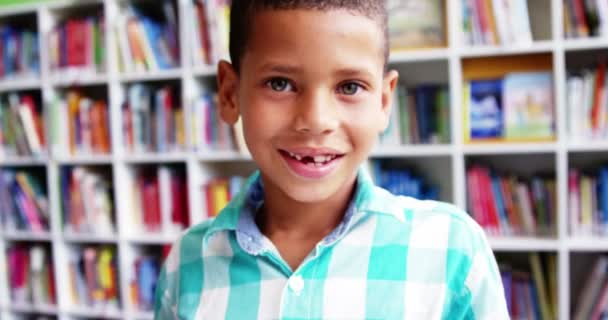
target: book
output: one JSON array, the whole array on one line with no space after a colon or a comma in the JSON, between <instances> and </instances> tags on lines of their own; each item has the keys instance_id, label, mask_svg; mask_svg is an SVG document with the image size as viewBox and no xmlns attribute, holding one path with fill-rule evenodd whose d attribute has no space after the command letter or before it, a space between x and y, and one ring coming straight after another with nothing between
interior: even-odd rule
<instances>
[{"instance_id":1,"label":"book","mask_svg":"<svg viewBox=\"0 0 608 320\"><path fill-rule=\"evenodd\" d=\"M45 126L43 120L43 111L38 98L29 93L25 94L11 93L7 95L0 95L0 157L29 156L42 156L46 154L46 149Z\"/></svg>"},{"instance_id":2,"label":"book","mask_svg":"<svg viewBox=\"0 0 608 320\"><path fill-rule=\"evenodd\" d=\"M117 310L120 304L118 292L117 262L116 251L114 247L110 246L86 246L69 252L69 277L71 286L72 304L78 306L94 307L101 310Z\"/></svg>"},{"instance_id":3,"label":"book","mask_svg":"<svg viewBox=\"0 0 608 320\"><path fill-rule=\"evenodd\" d=\"M48 232L50 225L50 217L47 193L43 183L36 171L27 172L22 170L0 169L0 200L2 200L2 205L0 205L0 217L7 229L12 230L24 230L36 232Z\"/></svg>"},{"instance_id":4,"label":"book","mask_svg":"<svg viewBox=\"0 0 608 320\"><path fill-rule=\"evenodd\" d=\"M17 243L9 246L7 250L7 256L9 276L9 288L12 302L18 304L27 304L40 307L47 307L57 304L54 274L52 265L51 252L50 248L44 245L34 244Z\"/></svg>"},{"instance_id":5,"label":"book","mask_svg":"<svg viewBox=\"0 0 608 320\"><path fill-rule=\"evenodd\" d=\"M439 200L439 188L435 185L427 181L413 170L396 166L391 163L378 160L371 160L372 171L370 172L376 184L394 194L406 196L424 200Z\"/></svg>"},{"instance_id":6,"label":"book","mask_svg":"<svg viewBox=\"0 0 608 320\"><path fill-rule=\"evenodd\" d=\"M108 177L109 172L102 169L104 168L95 168L77 166L63 168L61 178L61 183L63 191L62 207L63 209L63 220L65 232L70 233L99 234L97 235L113 235L115 231L114 224L114 211L112 183L111 178Z\"/></svg>"},{"instance_id":7,"label":"book","mask_svg":"<svg viewBox=\"0 0 608 320\"><path fill-rule=\"evenodd\" d=\"M215 178L205 183L202 187L204 201L207 214L207 217L216 217L232 198L234 198L239 193L245 181L245 178L238 176L233 176L229 178Z\"/></svg>"},{"instance_id":8,"label":"book","mask_svg":"<svg viewBox=\"0 0 608 320\"><path fill-rule=\"evenodd\" d=\"M504 97L503 104L505 119L505 138L510 139L534 139L553 138L555 129L554 118L555 108L553 98L553 79L550 72L541 72L539 73L512 73L507 75L504 80Z\"/></svg>"},{"instance_id":9,"label":"book","mask_svg":"<svg viewBox=\"0 0 608 320\"><path fill-rule=\"evenodd\" d=\"M492 79L490 80L476 80L470 82L470 93L468 107L469 123L469 133L470 139L474 140L478 139L497 138L503 136L503 107L502 105L503 79Z\"/></svg>"},{"instance_id":10,"label":"book","mask_svg":"<svg viewBox=\"0 0 608 320\"><path fill-rule=\"evenodd\" d=\"M39 51L38 44L39 38L38 33L30 28L25 28L9 24L0 25L0 80L8 80L34 78L40 74Z\"/></svg>"},{"instance_id":11,"label":"book","mask_svg":"<svg viewBox=\"0 0 608 320\"><path fill-rule=\"evenodd\" d=\"M526 0L512 0L508 1L500 0L461 0L463 9L462 19L464 44L469 45L501 45L505 46L512 45L523 46L532 44L533 39L528 4Z\"/></svg>"},{"instance_id":12,"label":"book","mask_svg":"<svg viewBox=\"0 0 608 320\"><path fill-rule=\"evenodd\" d=\"M408 0L404 1L389 0L386 5L388 16L388 30L390 42L390 49L394 51L406 49L437 47L442 47L446 46L445 25L446 20L444 10L445 3L439 0L423 1Z\"/></svg>"}]
</instances>

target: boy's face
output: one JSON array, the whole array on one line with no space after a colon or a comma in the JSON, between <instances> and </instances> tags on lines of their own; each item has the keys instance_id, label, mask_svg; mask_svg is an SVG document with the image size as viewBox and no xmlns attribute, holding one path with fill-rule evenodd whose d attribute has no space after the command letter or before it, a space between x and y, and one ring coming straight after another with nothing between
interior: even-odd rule
<instances>
[{"instance_id":1,"label":"boy's face","mask_svg":"<svg viewBox=\"0 0 608 320\"><path fill-rule=\"evenodd\" d=\"M366 159L378 136L387 126L390 111L391 97L397 81L397 73L393 71L384 74L383 36L380 27L371 19L342 10L263 10L255 15L246 51L242 59L240 75L236 75L229 63L221 63L218 75L221 113L224 120L232 124L241 116L247 145L262 174L265 184L270 184L292 199L301 202L318 202L327 199L352 183L359 165Z\"/></svg>"}]
</instances>

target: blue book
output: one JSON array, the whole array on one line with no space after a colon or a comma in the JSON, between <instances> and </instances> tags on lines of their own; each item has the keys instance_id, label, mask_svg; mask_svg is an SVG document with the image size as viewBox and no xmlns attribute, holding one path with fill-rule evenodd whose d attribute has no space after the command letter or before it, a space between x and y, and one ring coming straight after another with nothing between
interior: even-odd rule
<instances>
[{"instance_id":1,"label":"blue book","mask_svg":"<svg viewBox=\"0 0 608 320\"><path fill-rule=\"evenodd\" d=\"M541 317L538 293L536 286L532 280L531 279L528 283L530 292L532 309L534 314L534 319L542 319Z\"/></svg>"},{"instance_id":2,"label":"blue book","mask_svg":"<svg viewBox=\"0 0 608 320\"><path fill-rule=\"evenodd\" d=\"M140 260L138 274L138 279L139 295L143 309L148 310L152 309L154 305L154 293L159 272L159 268L158 263L154 258L149 257L145 257Z\"/></svg>"},{"instance_id":3,"label":"blue book","mask_svg":"<svg viewBox=\"0 0 608 320\"><path fill-rule=\"evenodd\" d=\"M608 225L608 166L600 168L600 174L598 179L600 187L598 194L598 202L600 210L600 217L603 227Z\"/></svg>"},{"instance_id":4,"label":"blue book","mask_svg":"<svg viewBox=\"0 0 608 320\"><path fill-rule=\"evenodd\" d=\"M61 172L61 177L60 181L61 183L62 199L63 215L63 225L68 225L71 218L70 203L70 188L71 168L64 168Z\"/></svg>"},{"instance_id":5,"label":"blue book","mask_svg":"<svg viewBox=\"0 0 608 320\"><path fill-rule=\"evenodd\" d=\"M508 268L500 271L501 277L502 282L505 296L508 309L510 313L512 309L512 295L511 291L512 277L511 272Z\"/></svg>"},{"instance_id":6,"label":"blue book","mask_svg":"<svg viewBox=\"0 0 608 320\"><path fill-rule=\"evenodd\" d=\"M497 138L503 136L503 118L502 103L503 79L495 79L493 80L479 80L470 82L470 94L469 113L470 135L471 139Z\"/></svg>"},{"instance_id":7,"label":"blue book","mask_svg":"<svg viewBox=\"0 0 608 320\"><path fill-rule=\"evenodd\" d=\"M435 100L434 97L436 89L436 86L432 85L423 85L415 88L415 98L416 104L415 104L418 121L418 130L421 143L429 143L432 132L431 131L431 119L433 119L432 112L434 108L434 104Z\"/></svg>"},{"instance_id":8,"label":"blue book","mask_svg":"<svg viewBox=\"0 0 608 320\"><path fill-rule=\"evenodd\" d=\"M492 185L492 191L496 206L499 215L500 221L500 227L505 226L506 230L502 230L508 233L510 229L509 223L506 212L505 205L503 201L503 195L501 191L500 182L500 178L494 173L492 173L491 181Z\"/></svg>"}]
</instances>

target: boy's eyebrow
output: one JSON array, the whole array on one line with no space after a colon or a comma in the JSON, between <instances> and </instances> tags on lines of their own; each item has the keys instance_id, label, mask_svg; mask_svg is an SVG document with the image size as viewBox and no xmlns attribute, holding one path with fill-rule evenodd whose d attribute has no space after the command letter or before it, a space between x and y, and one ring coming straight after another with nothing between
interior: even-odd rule
<instances>
[{"instance_id":1,"label":"boy's eyebrow","mask_svg":"<svg viewBox=\"0 0 608 320\"><path fill-rule=\"evenodd\" d=\"M367 70L363 69L349 68L343 68L345 69L340 69L334 72L337 76L344 77L366 77L371 78L373 77L372 73Z\"/></svg>"},{"instance_id":2,"label":"boy's eyebrow","mask_svg":"<svg viewBox=\"0 0 608 320\"><path fill-rule=\"evenodd\" d=\"M260 71L263 72L275 72L279 73L290 74L299 73L301 70L301 68L296 66L282 64L272 63L266 63L260 67Z\"/></svg>"}]
</instances>

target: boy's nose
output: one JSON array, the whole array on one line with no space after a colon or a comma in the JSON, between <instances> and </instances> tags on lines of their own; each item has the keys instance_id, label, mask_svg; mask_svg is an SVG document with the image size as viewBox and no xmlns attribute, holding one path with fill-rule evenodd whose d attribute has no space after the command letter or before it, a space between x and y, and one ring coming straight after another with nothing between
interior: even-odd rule
<instances>
[{"instance_id":1,"label":"boy's nose","mask_svg":"<svg viewBox=\"0 0 608 320\"><path fill-rule=\"evenodd\" d=\"M296 107L296 112L294 120L294 129L299 132L317 135L330 133L336 130L339 125L339 122L337 114L336 102L330 94L321 92L314 92L308 94L302 95L298 104Z\"/></svg>"}]
</instances>

